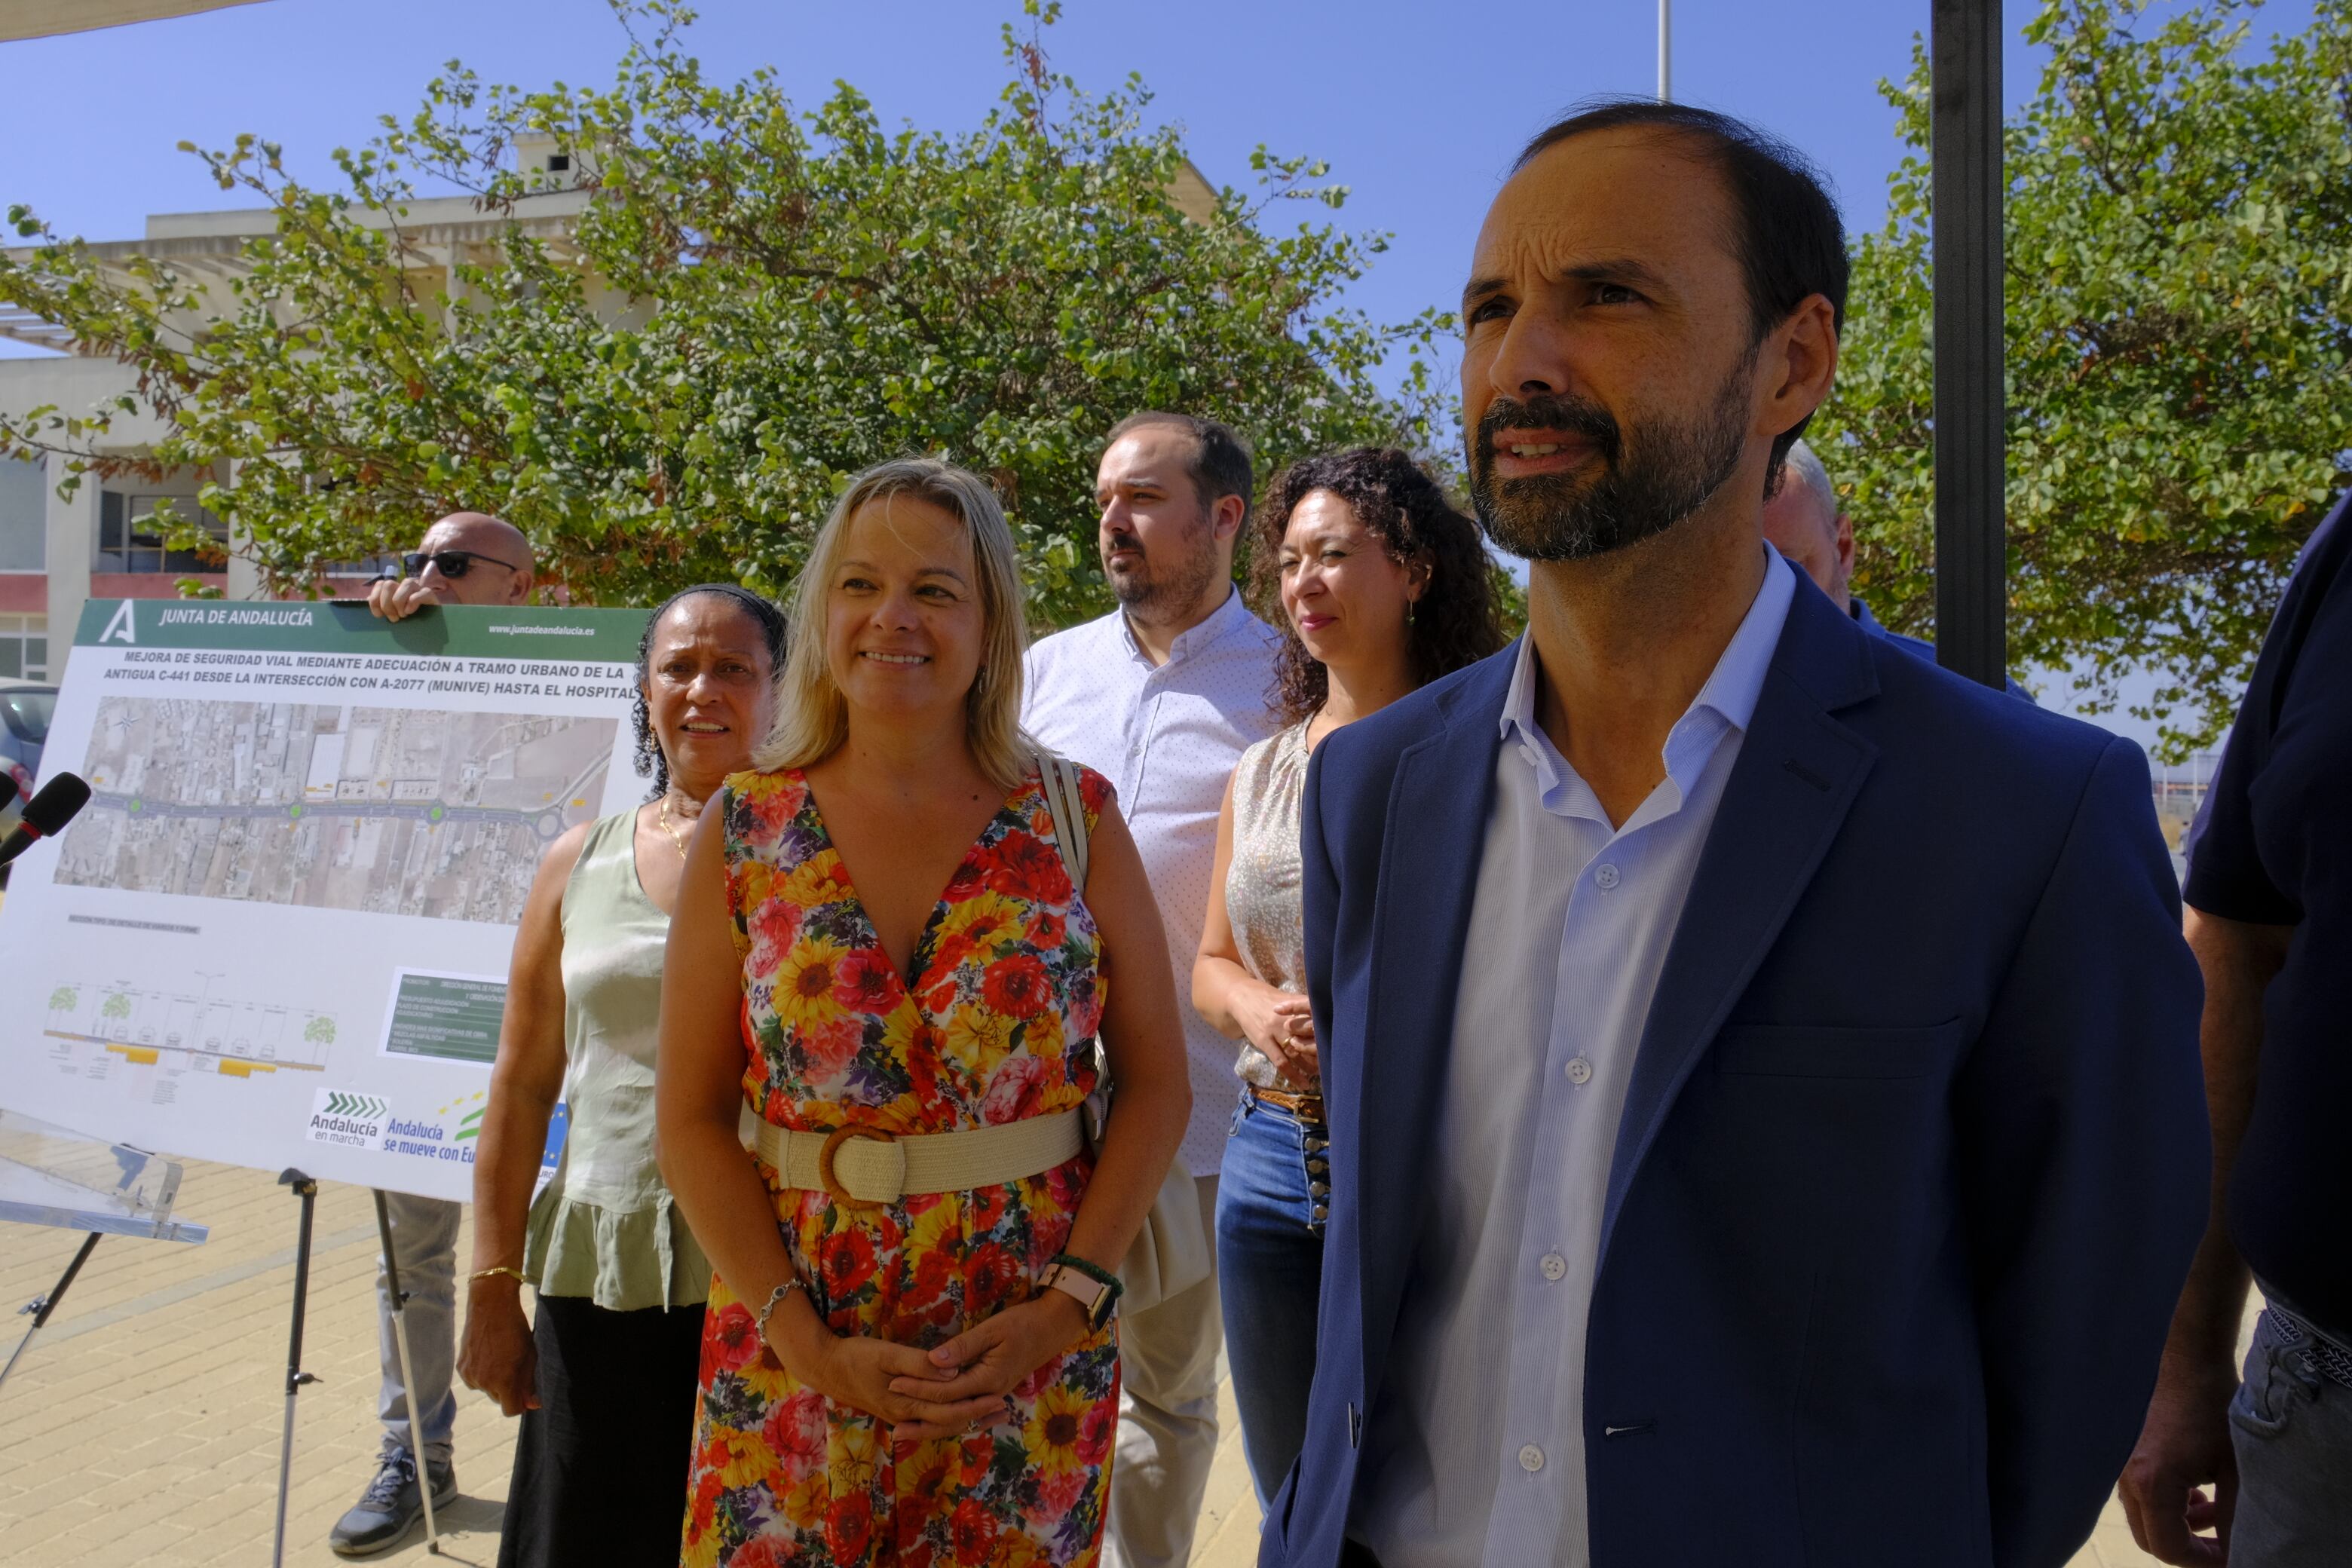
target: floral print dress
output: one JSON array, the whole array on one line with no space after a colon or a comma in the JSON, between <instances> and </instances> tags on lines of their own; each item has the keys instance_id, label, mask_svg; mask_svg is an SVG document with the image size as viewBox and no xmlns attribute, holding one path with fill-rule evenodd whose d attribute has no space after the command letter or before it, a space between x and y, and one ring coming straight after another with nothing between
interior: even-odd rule
<instances>
[{"instance_id":1,"label":"floral print dress","mask_svg":"<svg viewBox=\"0 0 2352 1568\"><path fill-rule=\"evenodd\" d=\"M1094 921L1061 865L1046 800L1034 773L1013 791L956 868L901 975L886 954L800 772L735 774L722 798L730 899L742 968L745 1096L758 1113L779 1127L819 1132L855 1123L902 1134L936 1133L1075 1110L1096 1085L1090 1051L1105 996ZM686 1568L765 1568L783 1564L1093 1564L1098 1559L1118 1397L1115 1325L1094 1333L1024 1381L999 1424L952 1439L898 1440L888 1425L799 1384L762 1344L749 1304L716 1277L710 1286L682 1555ZM977 1191L914 1195L868 1212L839 1208L826 1192L791 1189L761 1165L793 1267L834 1331L929 1348L1032 1294L1044 1267L1064 1247L1093 1163L1084 1152L1042 1174ZM1107 780L1081 772L1089 828L1111 797Z\"/></svg>"}]
</instances>

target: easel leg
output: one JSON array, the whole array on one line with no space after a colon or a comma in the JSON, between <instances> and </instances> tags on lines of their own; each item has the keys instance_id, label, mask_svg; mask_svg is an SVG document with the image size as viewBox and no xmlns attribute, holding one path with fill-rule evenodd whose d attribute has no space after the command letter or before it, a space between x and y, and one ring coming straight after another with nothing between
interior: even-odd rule
<instances>
[{"instance_id":1,"label":"easel leg","mask_svg":"<svg viewBox=\"0 0 2352 1568\"><path fill-rule=\"evenodd\" d=\"M408 1441L425 1512L427 1552L437 1556L439 1552L433 1489L420 1433L421 1415L417 1406L417 1383L414 1373L405 1323L406 1294L402 1288L385 1196L380 1189L373 1193L381 1241L396 1352L408 1401Z\"/></svg>"},{"instance_id":2,"label":"easel leg","mask_svg":"<svg viewBox=\"0 0 2352 1568\"><path fill-rule=\"evenodd\" d=\"M277 1505L273 1568L283 1568L285 1532L297 1398L301 1386L318 1380L299 1368L307 1298L307 1289L317 1181L290 1167L280 1173L279 1184L290 1187L301 1202L289 1355L285 1389L286 1399Z\"/></svg>"},{"instance_id":3,"label":"easel leg","mask_svg":"<svg viewBox=\"0 0 2352 1568\"><path fill-rule=\"evenodd\" d=\"M37 1332L46 1325L100 1239L100 1233L90 1232L50 1291L29 1303L19 1312L33 1314L33 1321L5 1366L0 1368L0 1385L4 1385Z\"/></svg>"}]
</instances>

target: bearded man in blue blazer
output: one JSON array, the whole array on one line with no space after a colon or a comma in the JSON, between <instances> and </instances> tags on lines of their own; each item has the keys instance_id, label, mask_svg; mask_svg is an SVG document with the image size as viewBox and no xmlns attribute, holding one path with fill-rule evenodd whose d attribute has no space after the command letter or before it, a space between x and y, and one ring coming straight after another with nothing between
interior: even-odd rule
<instances>
[{"instance_id":1,"label":"bearded man in blue blazer","mask_svg":"<svg viewBox=\"0 0 2352 1568\"><path fill-rule=\"evenodd\" d=\"M1317 750L1303 809L1305 945L1333 1146L1320 1342L1305 1453L1267 1512L1261 1563L1292 1565L2058 1568L2086 1536L2137 1431L2170 1313L2205 1216L2208 1160L2197 1048L2200 984L2137 747L1957 678L1856 626L1763 543L1759 514L1784 453L1832 387L1847 271L1835 207L1796 154L1726 116L1641 101L1588 110L1537 137L1489 210L1465 297L1464 413L1476 507L1498 543L1531 560L1528 635L1502 654L1332 733Z\"/></svg>"}]
</instances>

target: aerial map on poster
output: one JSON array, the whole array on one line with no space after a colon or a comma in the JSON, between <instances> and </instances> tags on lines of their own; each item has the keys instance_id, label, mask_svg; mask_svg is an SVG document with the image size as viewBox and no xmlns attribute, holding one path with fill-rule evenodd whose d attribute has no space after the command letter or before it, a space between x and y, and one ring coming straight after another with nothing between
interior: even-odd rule
<instances>
[{"instance_id":1,"label":"aerial map on poster","mask_svg":"<svg viewBox=\"0 0 2352 1568\"><path fill-rule=\"evenodd\" d=\"M574 803L598 792L611 756L614 725L610 718L426 711L384 707L110 697L100 700L85 767L94 795L68 839L57 882L509 924L518 921L541 850L584 814Z\"/></svg>"},{"instance_id":2,"label":"aerial map on poster","mask_svg":"<svg viewBox=\"0 0 2352 1568\"><path fill-rule=\"evenodd\" d=\"M446 1197L470 1195L472 1154L497 1040L514 927L542 850L568 828L642 799L628 721L642 611L434 609L394 626L352 605L116 601L87 607L43 757L43 779L70 769L91 784L90 803L66 832L18 859L0 916L0 941L20 982L0 994L0 1103L79 1131L156 1151Z\"/></svg>"}]
</instances>

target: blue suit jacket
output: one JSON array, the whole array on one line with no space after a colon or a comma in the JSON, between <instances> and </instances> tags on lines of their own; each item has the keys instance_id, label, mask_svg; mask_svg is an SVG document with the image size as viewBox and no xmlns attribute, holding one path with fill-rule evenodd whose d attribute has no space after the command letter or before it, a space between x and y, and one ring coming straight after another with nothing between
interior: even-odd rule
<instances>
[{"instance_id":1,"label":"blue suit jacket","mask_svg":"<svg viewBox=\"0 0 2352 1568\"><path fill-rule=\"evenodd\" d=\"M2179 897L2137 746L1958 679L1860 627L1801 584L1703 853L1645 1024L1613 1155L1590 1324L1583 1414L1594 1565L2061 1565L2086 1536L2137 1433L2169 1316L2206 1215L2209 1153L2197 1041L2201 983L2180 934ZM1267 1512L1261 1564L1336 1564L1419 1230L1513 649L1509 649L1328 737L1312 762L1303 813L1305 947L1334 1147L1318 1355L1304 1455Z\"/></svg>"}]
</instances>

